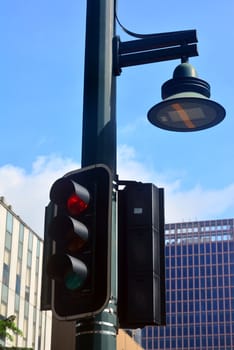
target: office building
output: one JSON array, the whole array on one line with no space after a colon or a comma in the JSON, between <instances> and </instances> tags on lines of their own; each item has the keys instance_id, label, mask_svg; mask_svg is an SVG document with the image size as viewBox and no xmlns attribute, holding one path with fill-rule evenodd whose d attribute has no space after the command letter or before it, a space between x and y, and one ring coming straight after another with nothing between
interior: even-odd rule
<instances>
[{"instance_id":1,"label":"office building","mask_svg":"<svg viewBox=\"0 0 234 350\"><path fill-rule=\"evenodd\" d=\"M218 350L234 350L234 219L187 222L166 225L165 230L166 280L166 295L167 325L163 327L145 327L142 332L142 344L144 349L149 350L155 349Z\"/></svg>"},{"instance_id":2,"label":"office building","mask_svg":"<svg viewBox=\"0 0 234 350\"><path fill-rule=\"evenodd\" d=\"M0 235L1 239L0 248L0 318L6 318L14 315L17 327L23 332L23 337L18 336L14 338L13 344L7 340L1 339L0 345L32 348L35 350L49 350L51 342L51 323L52 321L51 312L40 311L41 278L42 272L43 240L24 223L19 216L14 213L11 207L6 204L3 197L0 197Z\"/></svg>"}]
</instances>

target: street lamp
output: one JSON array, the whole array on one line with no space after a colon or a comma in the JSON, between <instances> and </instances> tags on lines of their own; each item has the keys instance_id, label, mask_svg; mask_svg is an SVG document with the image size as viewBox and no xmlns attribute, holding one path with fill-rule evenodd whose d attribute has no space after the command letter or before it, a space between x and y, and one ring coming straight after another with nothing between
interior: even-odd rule
<instances>
[{"instance_id":1,"label":"street lamp","mask_svg":"<svg viewBox=\"0 0 234 350\"><path fill-rule=\"evenodd\" d=\"M152 107L148 113L148 118L151 123L156 126L166 130L186 132L202 130L212 127L221 122L225 116L225 109L219 104L209 99L210 95L210 85L206 82L198 78L196 71L192 65L187 62L182 62L174 71L173 78L164 83L162 87L162 97L164 101L161 102Z\"/></svg>"},{"instance_id":2,"label":"street lamp","mask_svg":"<svg viewBox=\"0 0 234 350\"><path fill-rule=\"evenodd\" d=\"M186 31L171 32L144 36L140 39L131 41L123 42L117 37L114 38L114 71L115 75L120 75L123 67L133 66L142 64L172 60L180 58L182 63L176 67L173 74L173 78L164 83L162 87L162 97L164 101L157 104L150 109L148 113L148 118L151 123L156 126L166 130L188 132L206 129L214 126L222 121L225 116L225 109L219 104L209 99L210 95L210 85L206 82L198 77L195 68L189 63L187 58L198 55L196 43L197 39L195 30L188 30Z\"/></svg>"}]
</instances>

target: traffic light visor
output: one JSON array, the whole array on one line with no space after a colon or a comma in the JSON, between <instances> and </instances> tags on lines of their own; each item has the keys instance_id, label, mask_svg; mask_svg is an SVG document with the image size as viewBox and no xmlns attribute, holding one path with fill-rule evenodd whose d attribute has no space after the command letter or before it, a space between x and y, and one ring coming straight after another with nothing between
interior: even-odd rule
<instances>
[{"instance_id":1,"label":"traffic light visor","mask_svg":"<svg viewBox=\"0 0 234 350\"><path fill-rule=\"evenodd\" d=\"M50 277L55 280L59 282L64 283L66 287L70 290L75 290L80 289L83 285L87 277L88 272L86 265L82 261L75 258L69 255L56 254L52 256L47 266L47 272Z\"/></svg>"},{"instance_id":2,"label":"traffic light visor","mask_svg":"<svg viewBox=\"0 0 234 350\"><path fill-rule=\"evenodd\" d=\"M84 212L88 206L90 200L90 196L88 190L82 186L75 182L69 179L65 178L59 178L53 185L50 192L50 199L59 206L63 207L71 216L77 216Z\"/></svg>"},{"instance_id":3,"label":"traffic light visor","mask_svg":"<svg viewBox=\"0 0 234 350\"><path fill-rule=\"evenodd\" d=\"M49 233L52 239L53 239L59 244L65 246L67 250L71 253L78 252L76 251L82 249L85 244L88 240L89 233L87 227L81 222L70 217L66 215L61 215L54 218L51 223Z\"/></svg>"}]
</instances>

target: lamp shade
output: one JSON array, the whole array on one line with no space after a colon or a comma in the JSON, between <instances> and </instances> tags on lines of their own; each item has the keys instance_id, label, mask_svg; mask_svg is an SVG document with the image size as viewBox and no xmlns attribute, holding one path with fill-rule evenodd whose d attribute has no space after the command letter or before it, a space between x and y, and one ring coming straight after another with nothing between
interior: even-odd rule
<instances>
[{"instance_id":1,"label":"lamp shade","mask_svg":"<svg viewBox=\"0 0 234 350\"><path fill-rule=\"evenodd\" d=\"M212 127L221 122L225 116L225 109L219 104L209 99L210 95L210 85L206 82L198 78L196 71L192 65L188 63L181 63L175 70L172 79L164 83L162 87L162 95L163 101L157 104L150 109L148 113L148 118L151 123L156 126L166 130L188 132L201 130Z\"/></svg>"}]
</instances>

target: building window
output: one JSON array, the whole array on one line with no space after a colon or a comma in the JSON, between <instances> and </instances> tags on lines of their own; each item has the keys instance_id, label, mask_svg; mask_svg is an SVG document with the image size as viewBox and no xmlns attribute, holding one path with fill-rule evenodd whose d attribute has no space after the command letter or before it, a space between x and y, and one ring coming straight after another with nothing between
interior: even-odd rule
<instances>
[{"instance_id":1,"label":"building window","mask_svg":"<svg viewBox=\"0 0 234 350\"><path fill-rule=\"evenodd\" d=\"M29 302L30 294L30 287L26 285L25 288L25 299L28 303Z\"/></svg>"},{"instance_id":2,"label":"building window","mask_svg":"<svg viewBox=\"0 0 234 350\"><path fill-rule=\"evenodd\" d=\"M17 273L16 277L16 281L15 292L17 295L20 295L21 279L20 274L19 276Z\"/></svg>"},{"instance_id":3,"label":"building window","mask_svg":"<svg viewBox=\"0 0 234 350\"><path fill-rule=\"evenodd\" d=\"M5 262L3 265L3 274L2 281L4 285L8 286L9 284L9 264L8 266Z\"/></svg>"},{"instance_id":4,"label":"building window","mask_svg":"<svg viewBox=\"0 0 234 350\"><path fill-rule=\"evenodd\" d=\"M27 267L30 268L31 268L32 262L32 258L33 242L33 235L31 231L29 233L28 242L28 246L27 261Z\"/></svg>"},{"instance_id":5,"label":"building window","mask_svg":"<svg viewBox=\"0 0 234 350\"><path fill-rule=\"evenodd\" d=\"M28 250L32 251L33 243L33 235L31 231L29 232L28 245Z\"/></svg>"},{"instance_id":6,"label":"building window","mask_svg":"<svg viewBox=\"0 0 234 350\"><path fill-rule=\"evenodd\" d=\"M8 231L11 235L13 231L13 215L9 212L7 212L6 225L6 231Z\"/></svg>"},{"instance_id":7,"label":"building window","mask_svg":"<svg viewBox=\"0 0 234 350\"><path fill-rule=\"evenodd\" d=\"M28 320L29 312L29 302L25 301L24 306L24 319L27 320Z\"/></svg>"},{"instance_id":8,"label":"building window","mask_svg":"<svg viewBox=\"0 0 234 350\"><path fill-rule=\"evenodd\" d=\"M32 262L32 251L29 251L28 249L27 260L27 267L31 268Z\"/></svg>"},{"instance_id":9,"label":"building window","mask_svg":"<svg viewBox=\"0 0 234 350\"><path fill-rule=\"evenodd\" d=\"M40 263L39 259L40 261L40 242L38 238L37 243L36 258L36 272L37 276L39 273Z\"/></svg>"},{"instance_id":10,"label":"building window","mask_svg":"<svg viewBox=\"0 0 234 350\"><path fill-rule=\"evenodd\" d=\"M1 300L3 304L7 304L8 300L8 286L7 286L3 284L2 287L2 293Z\"/></svg>"},{"instance_id":11,"label":"building window","mask_svg":"<svg viewBox=\"0 0 234 350\"><path fill-rule=\"evenodd\" d=\"M26 273L26 285L30 286L31 284L31 269L29 268L27 268Z\"/></svg>"},{"instance_id":12,"label":"building window","mask_svg":"<svg viewBox=\"0 0 234 350\"><path fill-rule=\"evenodd\" d=\"M23 243L19 241L18 246L18 259L21 260L22 260L23 252Z\"/></svg>"},{"instance_id":13,"label":"building window","mask_svg":"<svg viewBox=\"0 0 234 350\"><path fill-rule=\"evenodd\" d=\"M16 294L15 297L15 303L14 310L15 308L15 313L19 313L20 303L20 296Z\"/></svg>"},{"instance_id":14,"label":"building window","mask_svg":"<svg viewBox=\"0 0 234 350\"><path fill-rule=\"evenodd\" d=\"M18 248L18 259L21 260L22 260L23 253L23 249L24 235L24 226L21 224L20 223L19 229L19 233Z\"/></svg>"},{"instance_id":15,"label":"building window","mask_svg":"<svg viewBox=\"0 0 234 350\"><path fill-rule=\"evenodd\" d=\"M6 231L5 238L5 248L9 251L11 251L12 238L12 234L8 231Z\"/></svg>"},{"instance_id":16,"label":"building window","mask_svg":"<svg viewBox=\"0 0 234 350\"><path fill-rule=\"evenodd\" d=\"M19 241L22 242L24 241L24 226L21 222L19 228Z\"/></svg>"},{"instance_id":17,"label":"building window","mask_svg":"<svg viewBox=\"0 0 234 350\"><path fill-rule=\"evenodd\" d=\"M36 252L37 257L40 257L40 252L41 248L40 241L38 238L37 243L37 254Z\"/></svg>"}]
</instances>

